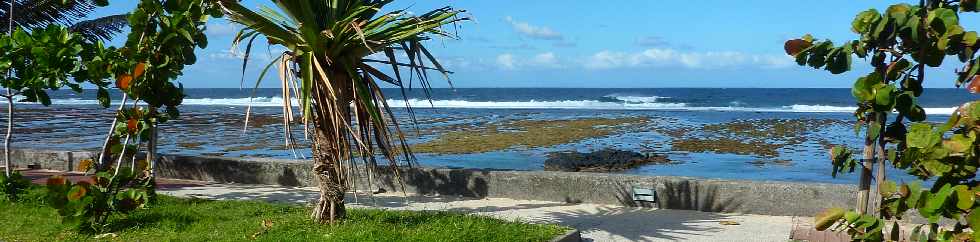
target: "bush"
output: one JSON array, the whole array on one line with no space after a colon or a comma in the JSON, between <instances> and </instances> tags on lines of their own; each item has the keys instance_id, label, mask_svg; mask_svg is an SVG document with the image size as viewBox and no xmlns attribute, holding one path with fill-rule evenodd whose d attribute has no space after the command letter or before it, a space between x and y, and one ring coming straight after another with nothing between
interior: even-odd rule
<instances>
[{"instance_id":1,"label":"bush","mask_svg":"<svg viewBox=\"0 0 980 242\"><path fill-rule=\"evenodd\" d=\"M19 197L31 185L31 181L18 172L14 171L9 177L4 174L0 174L0 195L3 195L3 197L10 201L17 201Z\"/></svg>"}]
</instances>

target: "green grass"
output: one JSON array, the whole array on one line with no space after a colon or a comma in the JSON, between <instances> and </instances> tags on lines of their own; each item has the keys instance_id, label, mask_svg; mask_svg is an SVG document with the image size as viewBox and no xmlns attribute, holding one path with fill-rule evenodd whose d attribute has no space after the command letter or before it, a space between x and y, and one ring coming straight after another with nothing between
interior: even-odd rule
<instances>
[{"instance_id":1,"label":"green grass","mask_svg":"<svg viewBox=\"0 0 980 242\"><path fill-rule=\"evenodd\" d=\"M110 219L109 231L119 236L112 238L95 239L95 234L80 232L76 226L61 223L56 211L43 203L43 188L35 188L17 204L0 200L0 241L230 241L245 241L250 240L263 241L546 241L566 231L569 228L555 225L540 225L511 222L486 217L445 212L390 211L371 209L348 209L348 220L334 225L322 225L313 223L308 219L309 209L301 206L251 201L218 201L161 196L158 204L149 209L141 210L125 216L116 216ZM263 221L271 221L273 226L264 230Z\"/></svg>"}]
</instances>

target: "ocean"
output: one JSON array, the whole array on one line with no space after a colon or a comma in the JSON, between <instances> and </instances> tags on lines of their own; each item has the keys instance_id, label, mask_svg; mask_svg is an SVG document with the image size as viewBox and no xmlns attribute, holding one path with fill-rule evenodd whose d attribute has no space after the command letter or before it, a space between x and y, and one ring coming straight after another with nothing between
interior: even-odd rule
<instances>
[{"instance_id":1,"label":"ocean","mask_svg":"<svg viewBox=\"0 0 980 242\"><path fill-rule=\"evenodd\" d=\"M618 89L592 88L459 88L455 89L433 89L427 93L418 88L408 91L404 100L400 89L383 90L408 136L408 143L430 152L416 152L417 162L422 166L519 170L542 170L544 161L551 152L576 151L583 152L609 148L667 155L672 162L668 164L652 164L620 172L629 174L685 176L713 178L807 182L851 183L857 180L855 174L832 179L827 149L831 145L846 145L857 148L863 143L852 127L855 104L848 89L670 88L640 88ZM186 89L187 97L181 107L181 118L162 125L160 152L167 153L244 157L303 158L310 157L300 124L292 132L302 145L294 152L284 147L280 89L258 89L254 99L250 99L251 89L228 88L224 89ZM120 95L114 92L113 108L98 107L93 91L77 94L67 91L52 92L53 103L50 107L20 102L16 106L14 147L75 150L99 148ZM963 89L927 89L919 101L929 115L929 121L944 122L958 105L978 98ZM485 145L478 139L458 149L466 152L449 152L438 144L447 137L466 138L469 133L494 138ZM509 131L543 135L527 142L505 143ZM604 125L579 127L572 120L600 120ZM254 108L248 130L244 129L245 108L250 105ZM891 169L888 177L902 180L914 179ZM412 106L417 120L414 124L406 111L405 106Z\"/></svg>"}]
</instances>

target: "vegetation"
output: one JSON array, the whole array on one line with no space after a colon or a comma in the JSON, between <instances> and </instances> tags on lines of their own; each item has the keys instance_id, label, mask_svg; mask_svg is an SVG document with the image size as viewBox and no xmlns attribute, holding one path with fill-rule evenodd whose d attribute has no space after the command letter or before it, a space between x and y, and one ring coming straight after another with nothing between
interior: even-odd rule
<instances>
[{"instance_id":1,"label":"vegetation","mask_svg":"<svg viewBox=\"0 0 980 242\"><path fill-rule=\"evenodd\" d=\"M18 172L14 172L9 175L4 174L0 174L0 197L5 199L10 202L18 200L18 199L31 184L30 181ZM4 199L0 199L1 202Z\"/></svg>"},{"instance_id":2,"label":"vegetation","mask_svg":"<svg viewBox=\"0 0 980 242\"><path fill-rule=\"evenodd\" d=\"M178 116L177 107L184 97L182 85L173 82L182 72L183 68L195 62L194 48L205 48L207 41L204 32L205 22L212 16L220 16L220 11L207 1L201 0L186 1L172 0L167 1L143 0L129 16L131 31L123 48L92 48L104 55L95 63L88 63L90 69L107 70L102 72L85 72L85 77L96 80L114 77L116 86L125 94L103 149L97 161L82 161L82 170L94 170L93 183L81 182L73 184L60 177L53 177L48 180L48 204L57 209L66 222L80 221L88 227L96 231L104 231L108 217L116 213L127 213L144 207L155 199L155 184L154 177L156 138L156 127L159 123ZM108 92L100 87L99 98L106 107L109 101ZM144 160L138 160L138 153L142 143L146 143L147 154ZM128 98L134 99L132 106L126 107ZM97 82L102 88L109 83ZM140 102L146 103L146 107L139 107ZM128 169L122 169L128 160ZM165 113L157 112L164 107Z\"/></svg>"},{"instance_id":3,"label":"vegetation","mask_svg":"<svg viewBox=\"0 0 980 242\"><path fill-rule=\"evenodd\" d=\"M307 136L313 139L313 176L317 180L321 196L311 215L318 222L332 222L345 216L344 193L353 187L353 177L366 173L370 181L377 167L376 154L383 156L389 161L388 166L398 175L398 153L411 163L411 153L381 90L378 81L404 88L414 79L418 79L424 89L428 87L428 71L435 70L448 78L449 73L421 43L433 36L454 38L454 34L440 28L467 19L457 16L464 11L447 7L436 9L416 16L404 9L383 14L379 12L394 0L348 0L326 1L305 0L289 1L275 0L276 9L264 7L258 12L248 9L235 0L218 1L231 20L246 26L235 39L235 45L246 41L245 68L253 41L263 35L271 45L278 45L287 49L267 66L259 80L270 67L277 64L282 83L285 132L287 144L291 143L289 123L294 117L290 97L298 98ZM390 66L394 77L380 71L378 66ZM362 174L354 163L362 163L366 168ZM376 54L387 57L380 60L367 58ZM402 73L402 68L407 68L409 73ZM360 154L361 159L355 159L355 154Z\"/></svg>"},{"instance_id":4,"label":"vegetation","mask_svg":"<svg viewBox=\"0 0 980 242\"><path fill-rule=\"evenodd\" d=\"M646 118L591 118L587 119L563 120L525 120L511 121L499 124L489 124L484 127L466 129L456 126L451 126L446 129L454 129L428 142L412 145L411 149L415 152L445 154L455 154L478 153L503 150L520 146L526 148L547 147L581 140L609 135L619 130L625 125L636 125L646 123Z\"/></svg>"},{"instance_id":5,"label":"vegetation","mask_svg":"<svg viewBox=\"0 0 980 242\"><path fill-rule=\"evenodd\" d=\"M87 19L94 9L108 4L108 0L12 0L1 3L0 19L3 23L0 27L0 31L8 32L10 28L22 28L31 32L37 29L43 29L51 25L67 26L69 30L92 42L103 40L108 40L115 34L120 32L127 22L127 15L112 15L91 19Z\"/></svg>"},{"instance_id":6,"label":"vegetation","mask_svg":"<svg viewBox=\"0 0 980 242\"><path fill-rule=\"evenodd\" d=\"M913 228L912 240L980 240L980 204L977 200L980 182L976 180L977 169L980 164L980 147L977 139L980 134L980 101L964 103L946 123L937 125L923 122L927 117L916 101L924 92L922 87L927 67L938 67L952 55L965 66L958 70L957 86L967 85L970 92L980 92L980 62L975 55L980 46L976 31L966 31L959 23L959 15L980 11L980 2L973 0L950 1L944 0L921 0L919 5L901 4L890 5L884 12L872 9L859 13L852 23L852 31L861 37L836 47L830 40L815 40L809 35L785 42L787 54L795 56L798 64L827 70L835 74L850 70L852 55L861 58L870 57L873 71L855 81L852 92L859 106L855 113L858 122L855 130L865 129L865 144L862 161L852 158L852 152L840 146L832 149L833 173L852 172L856 167L862 170L858 207L853 212L838 208L826 211L817 217L817 230L833 229L847 232L857 240L886 240L883 230L887 220L903 218L908 211L916 211L928 220L929 225ZM919 182L899 185L886 179L885 168L886 162L925 181L934 181L931 188L923 189ZM870 194L871 168L877 165L877 194ZM866 214L870 196L876 196L880 206L874 211L878 216ZM901 230L895 221L886 239L897 240ZM942 227L938 222L943 217L956 222L952 226ZM889 124L887 115L897 113L897 117Z\"/></svg>"},{"instance_id":7,"label":"vegetation","mask_svg":"<svg viewBox=\"0 0 980 242\"><path fill-rule=\"evenodd\" d=\"M843 121L828 119L740 119L722 123L683 127L655 127L655 131L671 138L671 149L676 151L725 153L745 155L754 155L766 160L771 160L779 156L781 150L810 142L823 143L828 141L824 139L809 137L809 135L832 126L843 125Z\"/></svg>"},{"instance_id":8,"label":"vegetation","mask_svg":"<svg viewBox=\"0 0 980 242\"><path fill-rule=\"evenodd\" d=\"M161 196L152 208L137 210L125 216L109 216L104 234L96 234L91 231L74 229L75 224L60 224L57 212L45 204L45 192L43 188L33 188L21 203L0 203L0 238L4 241L240 241L247 240L270 241L546 241L566 231L569 228L552 225L537 225L504 221L480 216L443 212L392 211L368 209L349 209L346 221L328 226L317 224L308 220L309 209L298 206L251 201L218 201Z\"/></svg>"},{"instance_id":9,"label":"vegetation","mask_svg":"<svg viewBox=\"0 0 980 242\"><path fill-rule=\"evenodd\" d=\"M4 73L0 82L0 86L6 87L6 93L0 95L7 100L7 126L4 141L4 172L0 177L0 186L8 197L14 200L25 182L21 176L12 171L13 165L10 160L10 147L12 139L14 116L14 98L20 96L25 97L18 101L37 102L47 106L51 102L45 90L57 90L66 86L77 92L82 92L82 83L95 80L94 84L104 90L98 81L89 77L98 72L102 46L100 40L108 38L118 31L125 19L124 15L110 16L92 20L76 22L97 7L106 5L107 1L52 1L9 1L7 7L0 18L7 23L2 25L3 31L9 34L0 38L0 72ZM55 24L74 24L70 29ZM89 67L82 63L97 64Z\"/></svg>"},{"instance_id":10,"label":"vegetation","mask_svg":"<svg viewBox=\"0 0 980 242\"><path fill-rule=\"evenodd\" d=\"M10 160L10 147L13 134L14 110L15 98L22 97L19 101L38 102L44 105L51 105L51 100L47 94L47 90L57 90L66 86L76 92L81 92L83 83L91 81L87 76L78 74L89 72L83 64L96 57L91 51L101 43L93 44L86 42L79 36L72 33L66 28L54 24L43 29L39 29L29 32L18 28L10 34L0 37L0 73L4 73L0 78L0 85L6 89L6 93L0 94L7 103L7 120L6 135L4 141L4 176L10 178L14 177L12 173L13 165ZM5 179L7 183L13 179ZM14 184L4 184L10 187Z\"/></svg>"}]
</instances>

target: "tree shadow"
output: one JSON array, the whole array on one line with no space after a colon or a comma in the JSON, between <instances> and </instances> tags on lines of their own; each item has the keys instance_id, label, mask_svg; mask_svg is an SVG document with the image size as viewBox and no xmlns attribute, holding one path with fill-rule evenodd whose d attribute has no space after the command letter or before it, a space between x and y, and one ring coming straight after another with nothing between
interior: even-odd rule
<instances>
[{"instance_id":1,"label":"tree shadow","mask_svg":"<svg viewBox=\"0 0 980 242\"><path fill-rule=\"evenodd\" d=\"M708 212L737 212L742 206L744 202L736 200L734 196L726 198L719 196L719 190L717 185L701 182L693 182L689 180L681 180L677 181L663 181L663 189L658 189L657 199L659 208L668 209L675 209L694 210Z\"/></svg>"},{"instance_id":2,"label":"tree shadow","mask_svg":"<svg viewBox=\"0 0 980 242\"><path fill-rule=\"evenodd\" d=\"M722 230L716 224L731 217L724 214L699 212L697 211L606 206L606 207L589 208L550 212L536 219L528 221L538 223L557 223L578 229L588 236L598 241L611 240L615 239L632 241L661 240L684 240L701 235L708 236L714 235Z\"/></svg>"},{"instance_id":3,"label":"tree shadow","mask_svg":"<svg viewBox=\"0 0 980 242\"><path fill-rule=\"evenodd\" d=\"M116 220L111 221L107 227L109 232L121 231L132 228L143 227L159 227L160 224L168 224L167 228L171 228L177 232L183 231L199 220L192 215L177 213L168 213L164 214L158 211L150 210L145 210L123 216Z\"/></svg>"},{"instance_id":4,"label":"tree shadow","mask_svg":"<svg viewBox=\"0 0 980 242\"><path fill-rule=\"evenodd\" d=\"M628 207L657 208L666 209L693 210L707 212L738 212L744 202L737 200L735 196L724 198L720 195L718 186L707 183L687 180L668 181L660 181L661 186L656 187L656 202L640 201L634 200L633 195L633 186L623 182L616 182L615 187L614 196L620 205Z\"/></svg>"},{"instance_id":5,"label":"tree shadow","mask_svg":"<svg viewBox=\"0 0 980 242\"><path fill-rule=\"evenodd\" d=\"M488 197L488 184L485 178L489 171L477 169L431 169L411 168L401 169L401 175L406 186L405 189L402 189L397 177L389 169L379 168L380 177L378 184L394 191L405 190L408 192L424 195L461 196L467 197L480 198Z\"/></svg>"},{"instance_id":6,"label":"tree shadow","mask_svg":"<svg viewBox=\"0 0 980 242\"><path fill-rule=\"evenodd\" d=\"M220 200L252 200L272 202L305 204L319 197L319 192L313 188L292 187L288 187L273 185L248 185L226 184L215 185L202 187L186 187L174 190L161 189L160 193L168 195L203 199Z\"/></svg>"}]
</instances>

